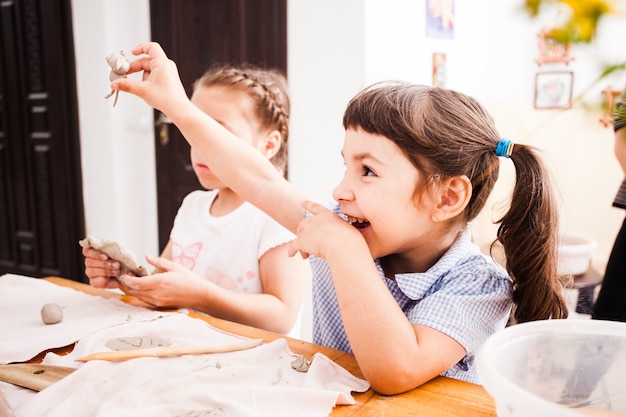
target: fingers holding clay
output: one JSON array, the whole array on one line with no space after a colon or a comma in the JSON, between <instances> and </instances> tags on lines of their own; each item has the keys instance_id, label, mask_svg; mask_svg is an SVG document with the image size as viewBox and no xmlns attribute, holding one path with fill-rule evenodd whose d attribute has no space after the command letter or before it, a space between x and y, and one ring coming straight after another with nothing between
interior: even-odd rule
<instances>
[{"instance_id":1,"label":"fingers holding clay","mask_svg":"<svg viewBox=\"0 0 626 417\"><path fill-rule=\"evenodd\" d=\"M147 271L145 267L137 264L136 258L134 254L125 248L117 241L106 239L99 239L89 236L79 242L80 246L84 248L94 248L104 253L112 260L119 262L119 275L130 274L137 276L144 276L148 275Z\"/></svg>"},{"instance_id":2,"label":"fingers holding clay","mask_svg":"<svg viewBox=\"0 0 626 417\"><path fill-rule=\"evenodd\" d=\"M83 248L82 253L85 259L85 274L91 279L99 277L110 277L117 278L120 274L120 263L117 261L112 259L105 253L99 250L90 247L88 248Z\"/></svg>"}]
</instances>

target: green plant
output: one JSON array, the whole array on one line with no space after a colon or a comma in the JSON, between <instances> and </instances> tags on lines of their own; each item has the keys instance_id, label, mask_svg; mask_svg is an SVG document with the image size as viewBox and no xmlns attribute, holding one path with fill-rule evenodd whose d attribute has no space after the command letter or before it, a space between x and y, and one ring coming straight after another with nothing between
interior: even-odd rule
<instances>
[{"instance_id":1,"label":"green plant","mask_svg":"<svg viewBox=\"0 0 626 417\"><path fill-rule=\"evenodd\" d=\"M615 2L620 2L624 0L525 0L524 6L532 18L536 18L549 7L558 7L559 16L565 16L565 22L547 30L547 35L555 41L566 45L580 43L591 43L594 39L603 16L610 14L620 14ZM621 63L605 65L599 76L576 96L572 101L577 102L581 101L588 92L600 82L611 74L626 70L626 61ZM613 117L626 118L626 106L622 105L613 109Z\"/></svg>"},{"instance_id":2,"label":"green plant","mask_svg":"<svg viewBox=\"0 0 626 417\"><path fill-rule=\"evenodd\" d=\"M592 41L597 31L598 25L603 15L616 12L609 1L603 0L525 0L525 7L532 17L536 17L541 13L543 8L549 6L556 6L561 7L562 11L568 16L565 22L561 25L552 28L548 31L548 35L556 41L564 44L577 43L587 43Z\"/></svg>"}]
</instances>

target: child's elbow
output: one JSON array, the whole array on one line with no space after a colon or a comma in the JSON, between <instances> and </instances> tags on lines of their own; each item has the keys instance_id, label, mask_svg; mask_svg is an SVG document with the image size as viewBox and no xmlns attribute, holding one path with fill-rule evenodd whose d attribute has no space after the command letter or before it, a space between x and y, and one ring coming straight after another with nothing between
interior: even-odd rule
<instances>
[{"instance_id":1,"label":"child's elbow","mask_svg":"<svg viewBox=\"0 0 626 417\"><path fill-rule=\"evenodd\" d=\"M382 369L378 372L371 375L366 376L372 390L382 395L395 395L400 394L418 387L437 376L411 370L406 368L400 369L396 368Z\"/></svg>"},{"instance_id":2,"label":"child's elbow","mask_svg":"<svg viewBox=\"0 0 626 417\"><path fill-rule=\"evenodd\" d=\"M288 335L294 327L295 323L289 323L285 322L283 323L275 323L275 326L269 331L282 335Z\"/></svg>"},{"instance_id":3,"label":"child's elbow","mask_svg":"<svg viewBox=\"0 0 626 417\"><path fill-rule=\"evenodd\" d=\"M421 383L417 385L409 383L400 383L397 381L373 381L369 381L372 389L374 391L381 395L391 396L403 393L411 390L418 387Z\"/></svg>"}]
</instances>

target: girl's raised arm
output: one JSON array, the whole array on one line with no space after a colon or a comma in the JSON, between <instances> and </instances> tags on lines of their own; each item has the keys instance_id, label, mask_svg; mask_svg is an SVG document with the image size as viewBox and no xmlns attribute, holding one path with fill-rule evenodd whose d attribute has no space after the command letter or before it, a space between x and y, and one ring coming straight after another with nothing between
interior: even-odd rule
<instances>
[{"instance_id":1,"label":"girl's raised arm","mask_svg":"<svg viewBox=\"0 0 626 417\"><path fill-rule=\"evenodd\" d=\"M158 43L145 43L139 45L131 52L135 55L145 55L131 63L129 74L143 71L142 81L127 79L118 79L111 83L112 89L131 93L143 99L148 104L166 114L178 128L189 143L209 166L222 182L246 200L258 207L295 234L299 222L304 218L305 210L300 204L307 198L282 177L271 163L254 148L238 138L217 122L192 104L188 98L179 77L176 64L166 56Z\"/></svg>"}]
</instances>

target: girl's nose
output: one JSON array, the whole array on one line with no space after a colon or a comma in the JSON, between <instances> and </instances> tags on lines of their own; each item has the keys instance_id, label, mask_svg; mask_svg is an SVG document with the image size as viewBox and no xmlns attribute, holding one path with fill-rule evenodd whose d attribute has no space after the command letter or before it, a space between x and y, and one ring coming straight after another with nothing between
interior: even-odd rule
<instances>
[{"instance_id":1,"label":"girl's nose","mask_svg":"<svg viewBox=\"0 0 626 417\"><path fill-rule=\"evenodd\" d=\"M348 182L345 176L334 189L332 195L336 202L343 201L349 201L353 199L353 194L350 187L348 186Z\"/></svg>"}]
</instances>

